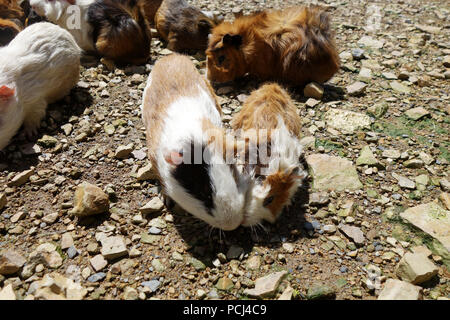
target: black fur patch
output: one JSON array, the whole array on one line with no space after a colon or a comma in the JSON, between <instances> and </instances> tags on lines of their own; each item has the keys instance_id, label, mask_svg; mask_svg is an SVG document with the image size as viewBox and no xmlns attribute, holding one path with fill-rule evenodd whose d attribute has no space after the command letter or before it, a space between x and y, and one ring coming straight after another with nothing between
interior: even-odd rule
<instances>
[{"instance_id":1,"label":"black fur patch","mask_svg":"<svg viewBox=\"0 0 450 320\"><path fill-rule=\"evenodd\" d=\"M202 160L200 164L194 163L194 145L191 141L190 146L191 149L190 154L190 161L185 161L191 163L182 163L173 168L172 175L188 193L203 203L208 213L212 216L212 210L214 209L213 194L214 191L209 174L210 165ZM189 159L189 155L184 154L183 159ZM202 146L202 156L205 150L205 146ZM189 152L189 150L184 150L184 152Z\"/></svg>"},{"instance_id":2,"label":"black fur patch","mask_svg":"<svg viewBox=\"0 0 450 320\"><path fill-rule=\"evenodd\" d=\"M8 45L10 41L12 41L17 34L17 32L11 28L7 27L0 27L0 46L4 46Z\"/></svg>"}]
</instances>

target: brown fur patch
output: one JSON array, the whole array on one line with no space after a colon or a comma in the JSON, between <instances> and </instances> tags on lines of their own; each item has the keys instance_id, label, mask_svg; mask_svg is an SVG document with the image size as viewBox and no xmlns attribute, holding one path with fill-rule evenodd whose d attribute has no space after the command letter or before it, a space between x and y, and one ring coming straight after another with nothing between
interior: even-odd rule
<instances>
[{"instance_id":1,"label":"brown fur patch","mask_svg":"<svg viewBox=\"0 0 450 320\"><path fill-rule=\"evenodd\" d=\"M141 0L140 2L139 0L139 5L142 9L146 20L147 20L150 25L154 26L155 24L155 16L163 0Z\"/></svg>"},{"instance_id":2,"label":"brown fur patch","mask_svg":"<svg viewBox=\"0 0 450 320\"><path fill-rule=\"evenodd\" d=\"M23 24L25 21L25 15L17 0L0 0L0 18L5 19L16 19L20 20Z\"/></svg>"},{"instance_id":3,"label":"brown fur patch","mask_svg":"<svg viewBox=\"0 0 450 320\"><path fill-rule=\"evenodd\" d=\"M268 197L273 196L274 200L267 207L271 212L274 217L277 218L281 212L286 202L289 201L289 189L293 186L295 177L291 174L282 172L278 172L268 176L264 182L265 185L270 185L270 189Z\"/></svg>"},{"instance_id":4,"label":"brown fur patch","mask_svg":"<svg viewBox=\"0 0 450 320\"><path fill-rule=\"evenodd\" d=\"M168 49L179 52L190 49L199 50L206 50L208 39L208 35L213 28L222 21L217 18L212 19L202 13L201 10L191 5L186 0L164 0L158 10L155 16L155 24L161 38L168 42Z\"/></svg>"},{"instance_id":5,"label":"brown fur patch","mask_svg":"<svg viewBox=\"0 0 450 320\"><path fill-rule=\"evenodd\" d=\"M276 80L296 85L303 85L312 81L322 83L328 80L339 70L340 62L330 26L328 13L316 7L294 7L282 10L267 11L248 16L239 17L233 23L225 22L214 28L206 53L208 58L208 77L211 81L222 82L231 81L248 73L258 77L262 80ZM238 45L228 44L223 41L226 35L233 36L240 36L242 44ZM226 58L223 62L218 58L222 56Z\"/></svg>"}]
</instances>

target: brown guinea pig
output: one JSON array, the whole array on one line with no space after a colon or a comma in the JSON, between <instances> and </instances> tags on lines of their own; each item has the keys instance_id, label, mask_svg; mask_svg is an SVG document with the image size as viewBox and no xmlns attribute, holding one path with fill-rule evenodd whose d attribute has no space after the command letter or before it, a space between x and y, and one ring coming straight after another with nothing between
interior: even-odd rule
<instances>
[{"instance_id":1,"label":"brown guinea pig","mask_svg":"<svg viewBox=\"0 0 450 320\"><path fill-rule=\"evenodd\" d=\"M240 139L250 140L250 144L256 144L257 148L252 150L257 150L256 165L255 174L260 177L255 179L246 208L246 220L244 226L258 224L263 219L273 223L281 213L284 207L289 205L295 193L307 175L300 162L300 157L303 151L299 138L301 126L301 119L293 102L288 93L277 84L269 83L252 92L240 111L233 117L231 125L234 130L241 135ZM251 167L254 163L250 163L251 155L244 162L244 167Z\"/></svg>"},{"instance_id":2,"label":"brown guinea pig","mask_svg":"<svg viewBox=\"0 0 450 320\"><path fill-rule=\"evenodd\" d=\"M133 64L142 64L146 62L150 54L151 33L141 8L138 4L138 0L96 0L94 3L90 4L87 10L87 20L92 27L92 33L96 51L102 56L112 60L117 63L122 64L132 63Z\"/></svg>"},{"instance_id":3,"label":"brown guinea pig","mask_svg":"<svg viewBox=\"0 0 450 320\"><path fill-rule=\"evenodd\" d=\"M188 4L185 0L164 0L157 12L155 18L156 28L161 37L168 42L168 49L179 52L185 50L191 49L198 50L205 50L207 46L208 36L213 28L223 20L219 17L213 16L211 14L204 12L193 6Z\"/></svg>"},{"instance_id":4,"label":"brown guinea pig","mask_svg":"<svg viewBox=\"0 0 450 320\"><path fill-rule=\"evenodd\" d=\"M149 24L153 26L155 25L155 17L156 13L160 6L163 0L139 0L139 4L142 9L146 19Z\"/></svg>"},{"instance_id":5,"label":"brown guinea pig","mask_svg":"<svg viewBox=\"0 0 450 320\"><path fill-rule=\"evenodd\" d=\"M300 86L312 81L322 83L328 80L338 71L340 64L331 29L328 14L317 7L294 7L282 10L266 11L248 16L241 16L233 22L224 22L213 29L207 51L208 79L215 82L227 82L243 76L248 73L263 80L275 80Z\"/></svg>"}]
</instances>

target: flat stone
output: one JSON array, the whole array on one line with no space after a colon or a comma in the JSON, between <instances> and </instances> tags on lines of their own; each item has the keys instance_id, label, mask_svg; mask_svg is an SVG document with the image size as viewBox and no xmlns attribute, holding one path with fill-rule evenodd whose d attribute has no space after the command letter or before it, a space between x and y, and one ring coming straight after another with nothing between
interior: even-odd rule
<instances>
[{"instance_id":1,"label":"flat stone","mask_svg":"<svg viewBox=\"0 0 450 320\"><path fill-rule=\"evenodd\" d=\"M283 278L287 275L287 271L282 271L270 274L261 278L256 279L255 284L255 288L251 289L245 289L243 293L251 297L260 298L272 297L275 293L279 285Z\"/></svg>"},{"instance_id":2,"label":"flat stone","mask_svg":"<svg viewBox=\"0 0 450 320\"><path fill-rule=\"evenodd\" d=\"M139 209L142 215L150 214L156 212L160 212L163 208L164 207L164 203L157 197L154 197L144 206Z\"/></svg>"},{"instance_id":3,"label":"flat stone","mask_svg":"<svg viewBox=\"0 0 450 320\"><path fill-rule=\"evenodd\" d=\"M63 250L67 249L75 244L72 237L70 233L65 233L62 235L61 242L61 249Z\"/></svg>"},{"instance_id":4,"label":"flat stone","mask_svg":"<svg viewBox=\"0 0 450 320\"><path fill-rule=\"evenodd\" d=\"M90 282L97 282L101 281L106 278L106 273L102 272L98 272L88 277L87 280Z\"/></svg>"},{"instance_id":5,"label":"flat stone","mask_svg":"<svg viewBox=\"0 0 450 320\"><path fill-rule=\"evenodd\" d=\"M423 167L424 164L422 160L418 159L411 159L404 162L404 166L407 168L418 169L422 167Z\"/></svg>"},{"instance_id":6,"label":"flat stone","mask_svg":"<svg viewBox=\"0 0 450 320\"><path fill-rule=\"evenodd\" d=\"M307 299L312 300L325 299L329 299L334 297L335 295L335 291L331 288L325 285L320 284L316 284L309 288L306 295Z\"/></svg>"},{"instance_id":7,"label":"flat stone","mask_svg":"<svg viewBox=\"0 0 450 320\"><path fill-rule=\"evenodd\" d=\"M11 217L10 220L11 222L15 223L20 220L24 219L26 216L26 212L22 211L20 211L18 212Z\"/></svg>"},{"instance_id":8,"label":"flat stone","mask_svg":"<svg viewBox=\"0 0 450 320\"><path fill-rule=\"evenodd\" d=\"M106 267L108 263L107 260L104 259L103 255L99 254L90 259L90 263L91 265L94 269L97 272L101 270Z\"/></svg>"},{"instance_id":9,"label":"flat stone","mask_svg":"<svg viewBox=\"0 0 450 320\"><path fill-rule=\"evenodd\" d=\"M417 300L421 298L422 288L414 285L407 282L395 279L388 279L385 284L383 289L379 295L377 300Z\"/></svg>"},{"instance_id":10,"label":"flat stone","mask_svg":"<svg viewBox=\"0 0 450 320\"><path fill-rule=\"evenodd\" d=\"M416 246L411 248L412 252L418 254L422 254L426 256L426 257L430 257L432 254L431 250L430 250L425 246Z\"/></svg>"},{"instance_id":11,"label":"flat stone","mask_svg":"<svg viewBox=\"0 0 450 320\"><path fill-rule=\"evenodd\" d=\"M450 194L446 192L442 192L439 196L439 199L447 210L450 210Z\"/></svg>"},{"instance_id":12,"label":"flat stone","mask_svg":"<svg viewBox=\"0 0 450 320\"><path fill-rule=\"evenodd\" d=\"M317 83L313 82L307 84L304 89L304 96L309 98L313 98L319 100L321 100L324 91L322 86Z\"/></svg>"},{"instance_id":13,"label":"flat stone","mask_svg":"<svg viewBox=\"0 0 450 320\"><path fill-rule=\"evenodd\" d=\"M380 49L382 48L384 44L384 40L376 40L369 36L364 36L360 38L357 43L374 49Z\"/></svg>"},{"instance_id":14,"label":"flat stone","mask_svg":"<svg viewBox=\"0 0 450 320\"><path fill-rule=\"evenodd\" d=\"M311 136L308 136L301 138L299 142L305 149L312 148L315 146L315 141L316 141L315 137Z\"/></svg>"},{"instance_id":15,"label":"flat stone","mask_svg":"<svg viewBox=\"0 0 450 320\"><path fill-rule=\"evenodd\" d=\"M390 85L393 90L402 93L410 93L411 91L412 90L408 87L404 85L397 81L392 81L394 82L390 82Z\"/></svg>"},{"instance_id":16,"label":"flat stone","mask_svg":"<svg viewBox=\"0 0 450 320\"><path fill-rule=\"evenodd\" d=\"M153 259L151 264L155 271L158 272L164 272L165 268L166 269L162 262L160 261L162 260L157 259Z\"/></svg>"},{"instance_id":17,"label":"flat stone","mask_svg":"<svg viewBox=\"0 0 450 320\"><path fill-rule=\"evenodd\" d=\"M441 29L440 27L426 25L416 24L415 27L419 30L427 33L438 34L440 33Z\"/></svg>"},{"instance_id":18,"label":"flat stone","mask_svg":"<svg viewBox=\"0 0 450 320\"><path fill-rule=\"evenodd\" d=\"M46 135L43 136L43 137L37 140L37 143L41 146L45 148L50 148L56 146L56 145L58 142L58 140L54 137Z\"/></svg>"},{"instance_id":19,"label":"flat stone","mask_svg":"<svg viewBox=\"0 0 450 320\"><path fill-rule=\"evenodd\" d=\"M419 154L419 158L427 165L429 165L434 162L434 158L430 155L422 151Z\"/></svg>"},{"instance_id":20,"label":"flat stone","mask_svg":"<svg viewBox=\"0 0 450 320\"><path fill-rule=\"evenodd\" d=\"M341 131L342 133L350 134L357 130L366 128L370 128L371 122L370 117L364 114L340 109L331 109L324 114L324 119L327 124L331 127Z\"/></svg>"},{"instance_id":21,"label":"flat stone","mask_svg":"<svg viewBox=\"0 0 450 320\"><path fill-rule=\"evenodd\" d=\"M157 178L156 174L155 174L152 166L151 163L150 163L145 166L139 169L136 175L137 180L139 181L143 181L148 180L155 179Z\"/></svg>"},{"instance_id":22,"label":"flat stone","mask_svg":"<svg viewBox=\"0 0 450 320\"><path fill-rule=\"evenodd\" d=\"M17 300L17 298L15 294L13 289L12 284L8 284L1 290L0 291L0 301L7 300Z\"/></svg>"},{"instance_id":23,"label":"flat stone","mask_svg":"<svg viewBox=\"0 0 450 320\"><path fill-rule=\"evenodd\" d=\"M206 265L201 261L193 257L191 257L189 261L189 264L193 266L195 270L199 271L204 270L206 269Z\"/></svg>"},{"instance_id":24,"label":"flat stone","mask_svg":"<svg viewBox=\"0 0 450 320\"><path fill-rule=\"evenodd\" d=\"M8 250L1 253L0 254L0 275L9 275L13 274L17 272L22 268L26 261L26 260L22 255L17 252L12 250Z\"/></svg>"},{"instance_id":25,"label":"flat stone","mask_svg":"<svg viewBox=\"0 0 450 320\"><path fill-rule=\"evenodd\" d=\"M418 120L426 116L430 115L430 112L425 109L426 108L420 107L415 107L417 108L413 108L406 111L405 114L407 117L413 120Z\"/></svg>"},{"instance_id":26,"label":"flat stone","mask_svg":"<svg viewBox=\"0 0 450 320\"><path fill-rule=\"evenodd\" d=\"M136 289L133 288L128 286L124 290L123 299L126 300L137 300L139 299L139 295Z\"/></svg>"},{"instance_id":27,"label":"flat stone","mask_svg":"<svg viewBox=\"0 0 450 320\"><path fill-rule=\"evenodd\" d=\"M409 282L413 284L420 284L429 280L435 276L438 272L438 269L431 260L429 260L425 254L421 253L411 253L407 252L402 258L397 266L396 271L396 275L403 280Z\"/></svg>"},{"instance_id":28,"label":"flat stone","mask_svg":"<svg viewBox=\"0 0 450 320\"><path fill-rule=\"evenodd\" d=\"M79 217L82 217L100 214L107 212L109 209L109 198L107 194L103 190L98 187L87 182L84 182L78 186L75 192L74 201L74 207L71 213Z\"/></svg>"},{"instance_id":29,"label":"flat stone","mask_svg":"<svg viewBox=\"0 0 450 320\"><path fill-rule=\"evenodd\" d=\"M339 225L339 229L348 237L352 239L356 244L360 245L364 244L365 240L364 234L362 232L360 228L353 226L343 225Z\"/></svg>"},{"instance_id":30,"label":"flat stone","mask_svg":"<svg viewBox=\"0 0 450 320\"><path fill-rule=\"evenodd\" d=\"M166 222L162 219L160 217L156 217L158 218L151 219L148 224L150 227L154 227L160 229L165 229L167 226Z\"/></svg>"},{"instance_id":31,"label":"flat stone","mask_svg":"<svg viewBox=\"0 0 450 320\"><path fill-rule=\"evenodd\" d=\"M395 159L399 159L401 155L400 151L393 149L387 149L383 151L382 156L385 158Z\"/></svg>"},{"instance_id":32,"label":"flat stone","mask_svg":"<svg viewBox=\"0 0 450 320\"><path fill-rule=\"evenodd\" d=\"M314 107L320 103L320 100L317 100L313 98L310 98L305 102L306 106L313 108Z\"/></svg>"},{"instance_id":33,"label":"flat stone","mask_svg":"<svg viewBox=\"0 0 450 320\"><path fill-rule=\"evenodd\" d=\"M46 223L48 225L55 223L59 216L60 215L56 212L45 215L42 219L42 221Z\"/></svg>"},{"instance_id":34,"label":"flat stone","mask_svg":"<svg viewBox=\"0 0 450 320\"><path fill-rule=\"evenodd\" d=\"M367 86L367 84L363 82L359 81L353 83L352 84L347 86L346 89L347 93L351 96L358 96L363 94L364 93ZM370 70L369 68L368 70Z\"/></svg>"},{"instance_id":35,"label":"flat stone","mask_svg":"<svg viewBox=\"0 0 450 320\"><path fill-rule=\"evenodd\" d=\"M307 157L306 160L313 178L313 191L327 191L331 190L342 191L347 189L350 190L357 190L363 187L359 179L355 166L353 166L352 162L344 158L322 154L312 154Z\"/></svg>"},{"instance_id":36,"label":"flat stone","mask_svg":"<svg viewBox=\"0 0 450 320\"><path fill-rule=\"evenodd\" d=\"M249 258L248 258L246 262L246 269L249 270L259 270L259 269L261 265L261 257L259 256L253 256Z\"/></svg>"},{"instance_id":37,"label":"flat stone","mask_svg":"<svg viewBox=\"0 0 450 320\"><path fill-rule=\"evenodd\" d=\"M142 233L141 236L140 242L147 244L157 245L159 242L161 238L161 236L159 235L151 235L146 233Z\"/></svg>"},{"instance_id":38,"label":"flat stone","mask_svg":"<svg viewBox=\"0 0 450 320\"><path fill-rule=\"evenodd\" d=\"M151 292L156 292L158 288L159 288L161 284L160 281L156 280L149 280L151 281L146 281L141 283L141 286L149 288Z\"/></svg>"},{"instance_id":39,"label":"flat stone","mask_svg":"<svg viewBox=\"0 0 450 320\"><path fill-rule=\"evenodd\" d=\"M278 299L279 300L291 300L293 295L294 289L289 286L283 291L283 292Z\"/></svg>"},{"instance_id":40,"label":"flat stone","mask_svg":"<svg viewBox=\"0 0 450 320\"><path fill-rule=\"evenodd\" d=\"M26 183L30 177L30 176L34 174L34 168L28 170L26 170L14 176L14 178L6 184L10 187L17 187L22 185Z\"/></svg>"},{"instance_id":41,"label":"flat stone","mask_svg":"<svg viewBox=\"0 0 450 320\"><path fill-rule=\"evenodd\" d=\"M450 253L450 211L444 209L435 202L432 202L420 205L406 210L400 214L401 217L435 238L440 241L446 250Z\"/></svg>"},{"instance_id":42,"label":"flat stone","mask_svg":"<svg viewBox=\"0 0 450 320\"><path fill-rule=\"evenodd\" d=\"M131 143L125 146L120 146L116 149L115 153L115 157L118 159L124 159L128 158L132 151L134 146L133 143Z\"/></svg>"},{"instance_id":43,"label":"flat stone","mask_svg":"<svg viewBox=\"0 0 450 320\"><path fill-rule=\"evenodd\" d=\"M101 241L102 244L101 253L103 257L109 260L119 258L128 254L128 251L124 240L123 237L119 236L112 236L114 237L109 237Z\"/></svg>"},{"instance_id":44,"label":"flat stone","mask_svg":"<svg viewBox=\"0 0 450 320\"><path fill-rule=\"evenodd\" d=\"M393 174L392 172L392 176L397 180L400 187L410 189L415 189L416 185L413 181L403 176L399 175L394 172Z\"/></svg>"},{"instance_id":45,"label":"flat stone","mask_svg":"<svg viewBox=\"0 0 450 320\"><path fill-rule=\"evenodd\" d=\"M29 260L36 263L41 263L48 267L53 268L57 268L61 266L63 262L63 260L59 253L56 250L56 246L51 243L43 243L36 248L30 255Z\"/></svg>"},{"instance_id":46,"label":"flat stone","mask_svg":"<svg viewBox=\"0 0 450 320\"><path fill-rule=\"evenodd\" d=\"M378 164L378 160L375 157L369 146L365 145L361 150L360 156L357 158L356 163L357 166L367 165L370 166L374 166Z\"/></svg>"}]
</instances>

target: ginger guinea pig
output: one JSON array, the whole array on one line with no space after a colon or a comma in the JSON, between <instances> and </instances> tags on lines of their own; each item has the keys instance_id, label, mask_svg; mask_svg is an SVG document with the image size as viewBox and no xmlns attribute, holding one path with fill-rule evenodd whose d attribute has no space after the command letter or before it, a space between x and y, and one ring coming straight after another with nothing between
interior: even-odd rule
<instances>
[{"instance_id":1,"label":"ginger guinea pig","mask_svg":"<svg viewBox=\"0 0 450 320\"><path fill-rule=\"evenodd\" d=\"M219 17L214 16L211 14L203 12L199 9L189 4L184 0L164 0L158 10L155 17L156 28L159 34L164 40L168 42L167 46L170 50L179 52L185 50L191 49L198 50L205 50L207 46L208 36L213 28L223 20Z\"/></svg>"},{"instance_id":2,"label":"ginger guinea pig","mask_svg":"<svg viewBox=\"0 0 450 320\"><path fill-rule=\"evenodd\" d=\"M330 79L338 70L340 65L338 53L335 47L328 14L317 7L294 7L282 10L266 11L248 16L240 16L233 22L224 22L213 29L206 54L207 55L208 79L214 82L228 82L248 74L255 76L262 80L274 80L298 86L314 81L322 83Z\"/></svg>"},{"instance_id":3,"label":"ginger guinea pig","mask_svg":"<svg viewBox=\"0 0 450 320\"><path fill-rule=\"evenodd\" d=\"M74 39L67 31L53 24L44 22L34 24L21 32L5 47L0 48L0 150L7 146L10 140L17 132L23 123L27 136L36 135L41 119L45 116L47 105L61 99L68 94L76 84L79 78L80 60L81 51Z\"/></svg>"},{"instance_id":4,"label":"ginger guinea pig","mask_svg":"<svg viewBox=\"0 0 450 320\"><path fill-rule=\"evenodd\" d=\"M222 149L213 142L223 134L221 111L212 88L204 77L200 75L192 62L185 55L173 54L157 61L148 79L143 98L142 115L146 130L149 159L155 169L163 188L164 195L172 199L188 212L212 226L225 230L233 230L241 225L245 218L244 210L249 181L245 175L239 173L233 161L227 162Z\"/></svg>"},{"instance_id":5,"label":"ginger guinea pig","mask_svg":"<svg viewBox=\"0 0 450 320\"><path fill-rule=\"evenodd\" d=\"M273 223L281 213L284 207L290 204L295 193L307 174L299 161L302 153L302 148L298 139L301 127L301 120L293 103L288 93L277 84L265 84L257 90L252 92L239 112L232 118L232 129L241 134L241 139L248 139L259 148L256 160L256 172L259 176L253 185L246 209L246 222L243 226L249 226L257 224L263 219Z\"/></svg>"}]
</instances>

